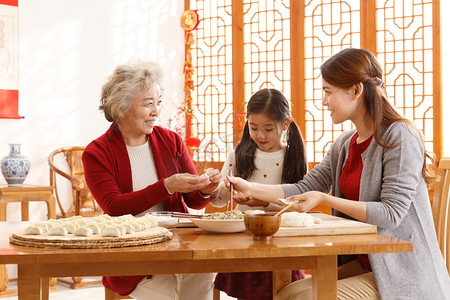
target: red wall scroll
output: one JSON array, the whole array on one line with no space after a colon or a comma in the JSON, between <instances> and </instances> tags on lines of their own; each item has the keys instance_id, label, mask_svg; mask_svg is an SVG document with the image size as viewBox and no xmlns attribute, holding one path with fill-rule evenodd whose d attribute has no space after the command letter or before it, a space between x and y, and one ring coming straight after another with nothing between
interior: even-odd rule
<instances>
[{"instance_id":1,"label":"red wall scroll","mask_svg":"<svg viewBox=\"0 0 450 300\"><path fill-rule=\"evenodd\" d=\"M0 118L13 119L17 119L21 118L18 113L18 51L18 0L0 0Z\"/></svg>"}]
</instances>

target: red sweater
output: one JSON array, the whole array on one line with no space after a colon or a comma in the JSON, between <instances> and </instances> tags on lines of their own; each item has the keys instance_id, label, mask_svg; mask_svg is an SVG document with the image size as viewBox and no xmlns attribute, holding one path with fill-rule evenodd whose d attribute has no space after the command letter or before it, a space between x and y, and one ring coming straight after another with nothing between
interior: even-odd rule
<instances>
[{"instance_id":1,"label":"red sweater","mask_svg":"<svg viewBox=\"0 0 450 300\"><path fill-rule=\"evenodd\" d=\"M372 136L365 141L357 145L357 139L359 135L355 134L350 143L349 154L340 178L340 187L341 191L346 199L357 201L361 200L360 199L360 186L361 176L363 168L363 164L361 156L363 152L367 149L371 141L373 136ZM363 266L370 271L372 270L369 259L367 254L359 254L358 258Z\"/></svg>"},{"instance_id":2,"label":"red sweater","mask_svg":"<svg viewBox=\"0 0 450 300\"><path fill-rule=\"evenodd\" d=\"M187 212L186 205L194 209L203 209L211 199L202 197L198 191L183 194L179 193L169 194L164 184L164 179L178 173L187 173L196 174L195 168L181 138L175 132L156 126L149 136L149 141L159 181L139 191L132 191L132 182L131 167L125 142L114 122L107 132L89 144L84 151L82 158L86 182L92 194L105 213L114 216L129 214L135 215L144 211L163 201L164 210L169 211ZM102 278L104 286L122 295L129 295L144 276L107 276Z\"/></svg>"}]
</instances>

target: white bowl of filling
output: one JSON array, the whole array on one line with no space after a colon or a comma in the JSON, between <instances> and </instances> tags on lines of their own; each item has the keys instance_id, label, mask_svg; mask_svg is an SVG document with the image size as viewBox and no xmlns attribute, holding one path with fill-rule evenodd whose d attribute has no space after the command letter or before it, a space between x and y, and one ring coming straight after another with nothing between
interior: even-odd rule
<instances>
[{"instance_id":1,"label":"white bowl of filling","mask_svg":"<svg viewBox=\"0 0 450 300\"><path fill-rule=\"evenodd\" d=\"M192 222L197 226L203 230L214 233L233 233L242 232L246 230L242 212L238 211L231 211L223 213L216 213L206 214L199 218L191 218Z\"/></svg>"}]
</instances>

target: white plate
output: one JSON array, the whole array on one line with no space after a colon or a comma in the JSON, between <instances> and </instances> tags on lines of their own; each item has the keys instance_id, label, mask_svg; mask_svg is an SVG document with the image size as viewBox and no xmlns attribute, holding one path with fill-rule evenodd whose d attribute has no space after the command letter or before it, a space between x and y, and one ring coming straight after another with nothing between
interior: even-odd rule
<instances>
[{"instance_id":1,"label":"white plate","mask_svg":"<svg viewBox=\"0 0 450 300\"><path fill-rule=\"evenodd\" d=\"M191 218L192 222L197 226L202 229L209 232L220 233L233 233L242 232L246 230L245 224L243 219L233 220L211 220L205 219Z\"/></svg>"},{"instance_id":2,"label":"white plate","mask_svg":"<svg viewBox=\"0 0 450 300\"><path fill-rule=\"evenodd\" d=\"M179 223L179 219L174 217L168 216L162 216L154 215L154 217L158 222L158 226L168 228L173 228L177 227L178 223Z\"/></svg>"}]
</instances>

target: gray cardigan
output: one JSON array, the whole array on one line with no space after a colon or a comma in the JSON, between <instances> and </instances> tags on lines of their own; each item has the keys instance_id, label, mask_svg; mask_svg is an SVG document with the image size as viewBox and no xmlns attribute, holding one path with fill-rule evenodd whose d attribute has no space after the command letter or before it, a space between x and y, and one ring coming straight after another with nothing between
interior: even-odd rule
<instances>
[{"instance_id":1,"label":"gray cardigan","mask_svg":"<svg viewBox=\"0 0 450 300\"><path fill-rule=\"evenodd\" d=\"M399 145L391 149L383 148L373 139L367 149L362 155L363 167L360 184L360 200L367 203L367 223L376 225L379 233L414 243L414 251L409 253L368 254L376 281L378 290L382 299L450 299L450 279L438 246L426 183L422 176L422 170L424 151L421 140L416 129L403 122L396 122L383 132L383 140L389 145ZM328 193L338 197L343 197L339 187L339 178L348 156L350 141L357 131L352 130L342 133L332 145L321 163L317 165L299 183L282 185L286 197L313 190ZM333 214L346 217L338 211L333 210Z\"/></svg>"}]
</instances>

